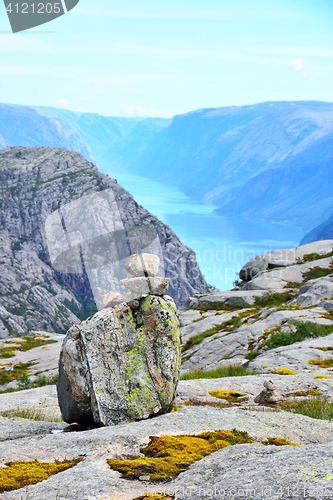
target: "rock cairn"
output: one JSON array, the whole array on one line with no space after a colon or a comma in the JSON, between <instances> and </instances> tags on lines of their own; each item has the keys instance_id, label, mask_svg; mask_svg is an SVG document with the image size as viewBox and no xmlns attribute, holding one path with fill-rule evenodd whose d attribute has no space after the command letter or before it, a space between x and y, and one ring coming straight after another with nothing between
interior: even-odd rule
<instances>
[{"instance_id":1,"label":"rock cairn","mask_svg":"<svg viewBox=\"0 0 333 500\"><path fill-rule=\"evenodd\" d=\"M270 381L265 381L263 384L265 389L257 396L254 400L255 403L264 405L267 404L275 404L279 402L283 401L283 397L279 391L276 388L272 381L268 380Z\"/></svg>"},{"instance_id":2,"label":"rock cairn","mask_svg":"<svg viewBox=\"0 0 333 500\"><path fill-rule=\"evenodd\" d=\"M113 425L147 418L151 416L168 412L172 409L179 379L180 365L180 343L178 314L176 306L172 298L165 294L169 280L156 275L159 265L158 257L146 254L132 256L125 268L134 276L123 281L131 293L125 302L119 294L112 293L104 296L104 309L80 324L70 328L64 340L59 363L59 378L57 386L59 404L63 418L68 423L78 423L85 426L98 425Z\"/></svg>"},{"instance_id":3,"label":"rock cairn","mask_svg":"<svg viewBox=\"0 0 333 500\"><path fill-rule=\"evenodd\" d=\"M166 294L168 290L170 279L168 278L156 276L160 265L160 260L158 256L151 254L144 253L142 254L136 254L132 256L124 268L133 276L121 280L121 283L130 291L130 295L126 298L130 300L138 298L145 294L149 294L153 295L162 296Z\"/></svg>"}]
</instances>

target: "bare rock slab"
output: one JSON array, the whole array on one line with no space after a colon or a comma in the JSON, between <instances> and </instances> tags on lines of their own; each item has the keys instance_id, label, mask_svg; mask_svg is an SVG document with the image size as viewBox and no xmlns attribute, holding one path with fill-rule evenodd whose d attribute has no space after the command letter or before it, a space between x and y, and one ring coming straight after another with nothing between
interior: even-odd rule
<instances>
[{"instance_id":1,"label":"bare rock slab","mask_svg":"<svg viewBox=\"0 0 333 500\"><path fill-rule=\"evenodd\" d=\"M172 298L168 296L160 297L148 295L140 300L137 308L132 309L125 303L109 309L104 309L79 325L71 327L64 340L59 365L59 379L57 387L59 404L63 418L68 423L76 422L85 425L111 425L145 419L152 415L165 413L171 410L179 378L180 364L180 346L179 323L176 306Z\"/></svg>"}]
</instances>

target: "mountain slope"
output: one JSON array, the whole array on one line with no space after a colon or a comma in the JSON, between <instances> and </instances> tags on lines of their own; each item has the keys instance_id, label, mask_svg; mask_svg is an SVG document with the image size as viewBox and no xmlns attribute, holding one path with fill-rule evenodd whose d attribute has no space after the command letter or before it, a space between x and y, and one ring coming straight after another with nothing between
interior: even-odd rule
<instances>
[{"instance_id":1,"label":"mountain slope","mask_svg":"<svg viewBox=\"0 0 333 500\"><path fill-rule=\"evenodd\" d=\"M287 219L307 229L315 222L322 220L332 188L331 163L333 128L333 104L317 102L270 102L248 106L200 110L175 117L161 141L144 153L132 166L137 173L176 185L189 195L206 202L213 202L221 207L218 213L246 215L251 206L251 216L268 217L274 221L283 222ZM317 199L313 199L312 213L313 219L308 221L308 210L298 206L300 194L310 192L316 170L320 172L321 178L325 185L320 187ZM266 186L274 181L273 189L269 196L265 196ZM289 189L289 193L281 205L280 194ZM298 185L293 190L288 187L290 182ZM321 198L323 205L316 205ZM293 179L297 173L298 181ZM293 214L294 207L298 212Z\"/></svg>"},{"instance_id":2,"label":"mountain slope","mask_svg":"<svg viewBox=\"0 0 333 500\"><path fill-rule=\"evenodd\" d=\"M79 152L89 160L93 160L102 166L123 168L139 156L153 137L170 124L171 120L159 118L146 118L108 117L93 113L79 113L57 108L38 106L27 106L0 104L0 148L17 145L24 146L45 146L60 147Z\"/></svg>"},{"instance_id":3,"label":"mountain slope","mask_svg":"<svg viewBox=\"0 0 333 500\"><path fill-rule=\"evenodd\" d=\"M320 223L327 215L327 211L332 205L333 180L332 175L333 103L310 102L269 102L246 106L199 110L175 117L172 121L167 119L106 117L90 113L76 113L61 109L4 105L0 105L0 148L10 145L43 145L60 146L80 152L88 159L93 159L99 167L109 172L120 170L175 185L191 197L204 202L214 203L219 208L217 212L222 215L240 215L265 219L281 224L286 223L296 225L306 231Z\"/></svg>"},{"instance_id":4,"label":"mountain slope","mask_svg":"<svg viewBox=\"0 0 333 500\"><path fill-rule=\"evenodd\" d=\"M128 233L138 228L140 237L153 229L158 236L163 255L166 276L171 277L170 293L178 304L182 304L190 294L205 292L207 285L197 265L194 252L182 244L173 231L136 203L131 195L118 185L116 181L100 173L94 165L83 158L80 154L62 149L43 147L33 148L11 147L0 152L0 337L17 334L21 335L28 330L41 329L50 331L63 332L72 324L96 311L96 305L102 294L112 290L113 280L103 253L113 244L97 231L101 225L110 224L118 229L122 226ZM69 261L52 266L50 251L59 251L59 244L65 246L61 255ZM52 228L60 214L59 224L63 229L66 238L62 243L59 231L51 238L46 227ZM87 233L95 230L91 254L84 254L84 241L76 239L81 237L91 243L92 239ZM112 198L115 209L112 213L103 208L106 194ZM128 256L120 241L114 240L118 250ZM74 263L72 254L66 253L67 245L69 250L78 252L78 258ZM101 212L95 210L96 203L103 205ZM70 220L70 210L77 216ZM49 226L45 226L46 221L51 221ZM110 264L114 256L110 253ZM70 224L74 227L71 233Z\"/></svg>"},{"instance_id":5,"label":"mountain slope","mask_svg":"<svg viewBox=\"0 0 333 500\"><path fill-rule=\"evenodd\" d=\"M301 241L300 244L301 245L309 243L316 241L323 240L333 239L333 213L329 218L319 225L308 232Z\"/></svg>"},{"instance_id":6,"label":"mountain slope","mask_svg":"<svg viewBox=\"0 0 333 500\"><path fill-rule=\"evenodd\" d=\"M112 117L104 116L94 113L77 113L66 110L47 107L33 107L39 114L46 117L51 120L55 121L59 126L69 134L76 133L84 143L88 151L91 158L101 166L114 167L124 169L135 159L140 156L154 136L170 124L171 120L160 118L146 118Z\"/></svg>"},{"instance_id":7,"label":"mountain slope","mask_svg":"<svg viewBox=\"0 0 333 500\"><path fill-rule=\"evenodd\" d=\"M41 115L31 107L0 104L0 148L11 146L27 146L31 147L36 146L47 145L53 147L63 147L68 149L75 150L89 158L89 154L87 148L82 140L74 130L63 130L57 122Z\"/></svg>"},{"instance_id":8,"label":"mountain slope","mask_svg":"<svg viewBox=\"0 0 333 500\"><path fill-rule=\"evenodd\" d=\"M306 230L320 222L323 218L323 214L327 214L331 208L333 203L332 189L333 185L333 156L322 161L309 164L299 163L283 168L270 169L247 181L238 191L234 199L215 211L219 214L224 215L240 214L248 217L261 218L299 226Z\"/></svg>"}]
</instances>

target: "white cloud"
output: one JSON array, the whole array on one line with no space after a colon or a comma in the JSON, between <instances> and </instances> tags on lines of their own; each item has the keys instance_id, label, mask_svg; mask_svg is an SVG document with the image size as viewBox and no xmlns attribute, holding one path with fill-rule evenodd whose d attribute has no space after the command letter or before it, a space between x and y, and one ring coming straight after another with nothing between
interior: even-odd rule
<instances>
[{"instance_id":1,"label":"white cloud","mask_svg":"<svg viewBox=\"0 0 333 500\"><path fill-rule=\"evenodd\" d=\"M304 64L302 59L300 58L296 58L289 62L288 67L297 72L303 72L304 68Z\"/></svg>"},{"instance_id":2,"label":"white cloud","mask_svg":"<svg viewBox=\"0 0 333 500\"><path fill-rule=\"evenodd\" d=\"M60 99L56 101L56 104L61 107L64 108L65 108L69 107L72 103L71 101L64 99Z\"/></svg>"},{"instance_id":3,"label":"white cloud","mask_svg":"<svg viewBox=\"0 0 333 500\"><path fill-rule=\"evenodd\" d=\"M126 116L133 117L153 117L151 118L159 117L165 117L169 118L173 116L174 115L170 112L165 112L157 110L150 108L145 108L140 106L122 105L121 104L121 108L123 112Z\"/></svg>"}]
</instances>

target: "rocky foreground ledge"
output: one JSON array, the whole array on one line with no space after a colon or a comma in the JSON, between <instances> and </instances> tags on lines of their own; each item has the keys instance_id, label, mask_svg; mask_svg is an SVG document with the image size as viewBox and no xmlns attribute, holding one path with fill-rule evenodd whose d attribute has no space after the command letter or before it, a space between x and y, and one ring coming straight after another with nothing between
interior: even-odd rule
<instances>
[{"instance_id":1,"label":"rocky foreground ledge","mask_svg":"<svg viewBox=\"0 0 333 500\"><path fill-rule=\"evenodd\" d=\"M206 376L207 371L232 364L248 368L247 376L181 380L178 386L176 405L173 412L143 421L81 431L58 421L60 414L54 385L7 394L0 394L0 465L16 460L36 460L45 461L81 459L77 465L34 485L0 494L3 499L66 500L172 498L179 500L192 499L253 498L257 500L318 499L333 499L333 436L332 413L324 420L290 412L278 405L265 405L255 402L269 379L286 405L318 397L329 404L333 402L333 313L333 240L307 245L274 260L271 253L263 257L265 269L258 269L258 260L247 265L245 279L234 290L216 294L196 296L188 300L186 307L180 314L183 358L182 369L183 377ZM232 429L247 433L246 444L236 444L222 448L193 463L189 468L171 480L152 483L152 470L144 467L131 480L109 465L133 457L144 457L142 450L149 444L151 437L189 435ZM4 359L4 363L17 363L24 356L25 362L39 360L41 352L48 353L48 365L40 365L42 374L46 375L56 369L60 347L58 342L24 352L16 352L15 358ZM37 414L41 420L34 420Z\"/></svg>"}]
</instances>

